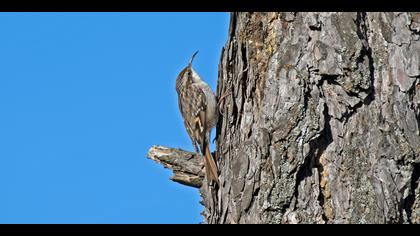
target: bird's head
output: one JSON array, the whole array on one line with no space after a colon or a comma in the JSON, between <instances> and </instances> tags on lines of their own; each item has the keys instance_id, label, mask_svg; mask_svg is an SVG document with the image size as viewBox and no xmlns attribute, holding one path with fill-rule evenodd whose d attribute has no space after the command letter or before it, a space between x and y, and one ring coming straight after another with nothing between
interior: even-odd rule
<instances>
[{"instance_id":1,"label":"bird's head","mask_svg":"<svg viewBox=\"0 0 420 236\"><path fill-rule=\"evenodd\" d=\"M193 69L192 65L194 58L198 52L197 50L192 56L190 60L188 65L180 72L177 78L177 83L181 83L181 84L185 85L185 83L192 83L201 81L200 77L199 76L195 70Z\"/></svg>"}]
</instances>

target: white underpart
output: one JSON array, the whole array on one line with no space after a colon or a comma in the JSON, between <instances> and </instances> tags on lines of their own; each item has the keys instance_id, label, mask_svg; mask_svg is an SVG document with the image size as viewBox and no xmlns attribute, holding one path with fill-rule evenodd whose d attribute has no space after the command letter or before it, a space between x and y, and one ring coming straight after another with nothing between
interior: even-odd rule
<instances>
[{"instance_id":1,"label":"white underpart","mask_svg":"<svg viewBox=\"0 0 420 236\"><path fill-rule=\"evenodd\" d=\"M194 84L196 84L202 89L205 94L207 102L207 108L206 112L207 118L206 116L208 130L209 130L213 127L216 126L217 122L218 115L217 104L216 98L210 87L207 83L200 79L200 77L195 70L192 69L192 76L194 80Z\"/></svg>"}]
</instances>

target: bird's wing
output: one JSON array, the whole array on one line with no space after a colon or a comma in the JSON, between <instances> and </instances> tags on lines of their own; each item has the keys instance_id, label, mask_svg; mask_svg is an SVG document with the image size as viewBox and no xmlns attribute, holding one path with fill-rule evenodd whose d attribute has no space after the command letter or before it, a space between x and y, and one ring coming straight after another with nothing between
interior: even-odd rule
<instances>
[{"instance_id":1,"label":"bird's wing","mask_svg":"<svg viewBox=\"0 0 420 236\"><path fill-rule=\"evenodd\" d=\"M204 159L204 163L206 171L206 174L208 181L215 181L219 185L218 175L217 170L217 166L211 154L209 147L209 136L207 126L206 114L207 106L206 94L204 90L206 88L202 86L197 85L192 87L194 87L193 91L197 96L193 100L191 104L193 109L198 114L194 114L194 123L193 125L195 134L193 136L197 137L201 152Z\"/></svg>"},{"instance_id":2,"label":"bird's wing","mask_svg":"<svg viewBox=\"0 0 420 236\"><path fill-rule=\"evenodd\" d=\"M205 113L207 105L205 95L200 87L193 83L189 83L187 88L183 88L177 84L176 88L178 95L178 102L179 108L181 112L187 132L194 146L196 152L199 152L197 145L199 145L202 150L203 142L205 136L206 128ZM181 89L185 89L188 91L181 91Z\"/></svg>"},{"instance_id":3,"label":"bird's wing","mask_svg":"<svg viewBox=\"0 0 420 236\"><path fill-rule=\"evenodd\" d=\"M202 146L205 139L206 134L207 130L206 123L206 117L207 103L204 91L203 90L202 86L201 86L197 84L192 84L191 87L191 92L196 96L191 96L191 97L189 105L191 106L190 109L193 113L191 114L193 118L191 126L195 132L195 136L200 145L200 149L202 149L202 153L204 151Z\"/></svg>"},{"instance_id":4,"label":"bird's wing","mask_svg":"<svg viewBox=\"0 0 420 236\"><path fill-rule=\"evenodd\" d=\"M178 99L179 107L184 120L184 124L196 150L198 153L197 143L200 147L201 153L204 159L204 163L206 171L207 179L216 181L218 183L217 165L214 160L209 149L209 137L206 117L207 105L206 93L205 89L208 89L201 84L195 83L187 83L186 88L177 84ZM185 91L181 90L185 88Z\"/></svg>"},{"instance_id":5,"label":"bird's wing","mask_svg":"<svg viewBox=\"0 0 420 236\"><path fill-rule=\"evenodd\" d=\"M194 135L199 138L199 143L202 155L204 159L204 163L206 171L206 174L208 181L215 181L219 186L218 174L217 169L217 165L213 158L212 153L211 155L209 144L210 146L209 140L210 134L207 134L209 131L207 126L208 124L206 112L207 108L206 91L207 87L200 86L196 86L195 94L198 94L197 100L192 103L195 104L198 114L195 115L195 121L194 125L196 134Z\"/></svg>"}]
</instances>

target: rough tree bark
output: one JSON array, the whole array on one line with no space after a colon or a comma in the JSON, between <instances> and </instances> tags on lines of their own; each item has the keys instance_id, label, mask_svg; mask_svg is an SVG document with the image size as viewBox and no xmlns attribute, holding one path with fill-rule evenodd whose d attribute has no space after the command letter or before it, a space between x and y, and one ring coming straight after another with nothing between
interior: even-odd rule
<instances>
[{"instance_id":1,"label":"rough tree bark","mask_svg":"<svg viewBox=\"0 0 420 236\"><path fill-rule=\"evenodd\" d=\"M218 122L216 155L220 173L220 189L210 188L205 182L201 185L201 193L205 207L204 216L207 223L420 223L420 13L232 13L228 39L222 53L219 68L217 95L222 98L221 105L222 114Z\"/></svg>"}]
</instances>

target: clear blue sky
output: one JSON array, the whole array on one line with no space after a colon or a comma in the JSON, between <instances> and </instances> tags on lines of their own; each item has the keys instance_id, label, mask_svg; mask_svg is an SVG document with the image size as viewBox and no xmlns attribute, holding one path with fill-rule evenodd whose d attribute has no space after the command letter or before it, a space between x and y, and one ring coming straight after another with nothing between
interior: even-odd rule
<instances>
[{"instance_id":1,"label":"clear blue sky","mask_svg":"<svg viewBox=\"0 0 420 236\"><path fill-rule=\"evenodd\" d=\"M229 17L229 13L0 13L0 223L198 223L202 221L200 199L198 190L169 181L172 172L146 158L147 151L153 144L157 144L193 150L178 110L175 80L178 73L184 67L195 50L200 50L194 64L197 70L212 88L216 90L217 70L221 49L226 41Z\"/></svg>"}]
</instances>

